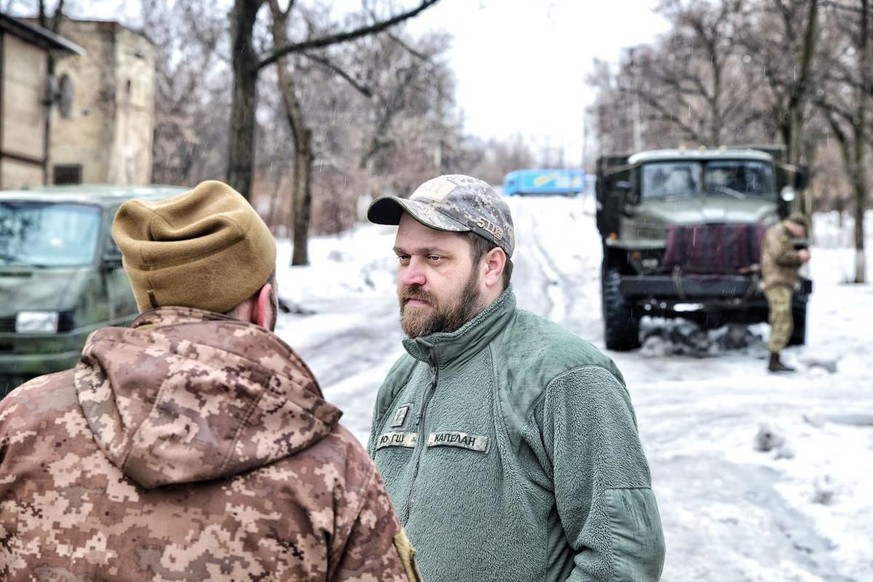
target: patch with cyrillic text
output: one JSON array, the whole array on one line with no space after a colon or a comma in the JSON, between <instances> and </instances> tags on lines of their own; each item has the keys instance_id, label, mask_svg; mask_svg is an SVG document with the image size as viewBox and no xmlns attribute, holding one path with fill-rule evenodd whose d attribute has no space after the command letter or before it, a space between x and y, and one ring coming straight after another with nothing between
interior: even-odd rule
<instances>
[{"instance_id":1,"label":"patch with cyrillic text","mask_svg":"<svg viewBox=\"0 0 873 582\"><path fill-rule=\"evenodd\" d=\"M394 431L381 434L376 445L376 450L387 447L397 447L414 448L417 441L417 433L411 432L403 432Z\"/></svg>"},{"instance_id":2,"label":"patch with cyrillic text","mask_svg":"<svg viewBox=\"0 0 873 582\"><path fill-rule=\"evenodd\" d=\"M474 435L468 433L455 431L445 431L447 432L430 433L428 437L427 447L447 446L456 447L481 452L487 452L489 443L488 436Z\"/></svg>"},{"instance_id":3,"label":"patch with cyrillic text","mask_svg":"<svg viewBox=\"0 0 873 582\"><path fill-rule=\"evenodd\" d=\"M390 425L391 428L397 428L403 426L406 418L411 407L411 404L404 404L396 409L394 416Z\"/></svg>"}]
</instances>

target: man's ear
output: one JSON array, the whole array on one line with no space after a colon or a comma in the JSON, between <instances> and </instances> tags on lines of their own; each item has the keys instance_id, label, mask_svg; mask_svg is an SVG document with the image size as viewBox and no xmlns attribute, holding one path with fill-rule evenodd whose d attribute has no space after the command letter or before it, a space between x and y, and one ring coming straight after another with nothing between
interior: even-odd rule
<instances>
[{"instance_id":1,"label":"man's ear","mask_svg":"<svg viewBox=\"0 0 873 582\"><path fill-rule=\"evenodd\" d=\"M484 284L488 287L492 287L496 285L502 285L503 271L505 267L507 258L505 253L500 247L495 247L488 252L484 257L484 271L482 279Z\"/></svg>"},{"instance_id":2,"label":"man's ear","mask_svg":"<svg viewBox=\"0 0 873 582\"><path fill-rule=\"evenodd\" d=\"M266 328L270 329L272 314L271 315L272 301L271 295L272 289L272 284L268 282L261 287L256 297L252 312L251 318L251 322Z\"/></svg>"}]
</instances>

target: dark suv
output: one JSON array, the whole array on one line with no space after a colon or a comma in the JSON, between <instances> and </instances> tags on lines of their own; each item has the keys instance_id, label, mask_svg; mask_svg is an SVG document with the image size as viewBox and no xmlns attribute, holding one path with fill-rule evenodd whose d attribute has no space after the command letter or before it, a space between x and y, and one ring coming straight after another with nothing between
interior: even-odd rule
<instances>
[{"instance_id":1,"label":"dark suv","mask_svg":"<svg viewBox=\"0 0 873 582\"><path fill-rule=\"evenodd\" d=\"M22 382L39 375L71 368L76 362L87 336L96 329L104 326L129 324L138 312L123 266L121 256L111 236L111 223L120 204L130 198L158 199L184 192L185 188L165 186L101 186L44 187L39 189L0 192L0 399Z\"/></svg>"}]
</instances>

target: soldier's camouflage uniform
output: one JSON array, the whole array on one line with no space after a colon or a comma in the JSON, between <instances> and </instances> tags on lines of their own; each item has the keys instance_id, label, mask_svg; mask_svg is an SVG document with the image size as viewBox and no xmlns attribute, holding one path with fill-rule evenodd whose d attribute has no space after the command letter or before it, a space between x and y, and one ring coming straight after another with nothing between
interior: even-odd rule
<instances>
[{"instance_id":1,"label":"soldier's camouflage uniform","mask_svg":"<svg viewBox=\"0 0 873 582\"><path fill-rule=\"evenodd\" d=\"M802 264L799 255L792 242L792 237L784 223L780 222L766 230L762 243L761 270L763 286L769 309L769 322L771 329L768 348L771 353L779 352L787 345L793 331L792 298L795 286L798 280L798 270Z\"/></svg>"},{"instance_id":2,"label":"soldier's camouflage uniform","mask_svg":"<svg viewBox=\"0 0 873 582\"><path fill-rule=\"evenodd\" d=\"M131 329L105 328L92 334L76 369L34 379L0 402L0 581L61 580L66 582L105 580L286 580L405 581L415 576L410 550L378 474L355 437L338 424L341 412L323 399L315 379L300 358L276 336L255 325L188 308L164 308L141 315Z\"/></svg>"}]
</instances>

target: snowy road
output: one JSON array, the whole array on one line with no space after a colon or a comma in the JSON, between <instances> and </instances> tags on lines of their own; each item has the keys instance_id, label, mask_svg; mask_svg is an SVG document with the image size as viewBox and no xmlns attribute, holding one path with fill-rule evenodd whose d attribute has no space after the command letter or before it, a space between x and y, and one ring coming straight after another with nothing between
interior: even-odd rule
<instances>
[{"instance_id":1,"label":"snowy road","mask_svg":"<svg viewBox=\"0 0 873 582\"><path fill-rule=\"evenodd\" d=\"M740 350L716 350L707 358L674 355L664 343L628 353L609 352L623 372L636 409L641 437L650 463L665 530L668 553L663 580L772 581L873 580L873 374L868 361L873 335L873 288L840 284L849 275L852 257L828 216L816 220L816 240L825 244L813 248L812 274L816 287L810 305L808 346L788 349L787 360L800 366L793 378L766 373L762 340ZM376 388L401 350L393 277L393 228L364 225L341 237L312 240L312 266L278 272L283 296L314 314L281 316L278 333L302 354L319 379L328 398L345 410L343 423L365 440ZM573 199L510 199L517 231L514 284L520 306L559 322L603 349L599 288L600 247L590 197ZM756 434L765 423L783 444L765 453L754 448ZM767 326L756 326L751 331L765 335ZM290 251L285 244L279 261L286 260ZM833 374L825 367L836 364Z\"/></svg>"}]
</instances>

